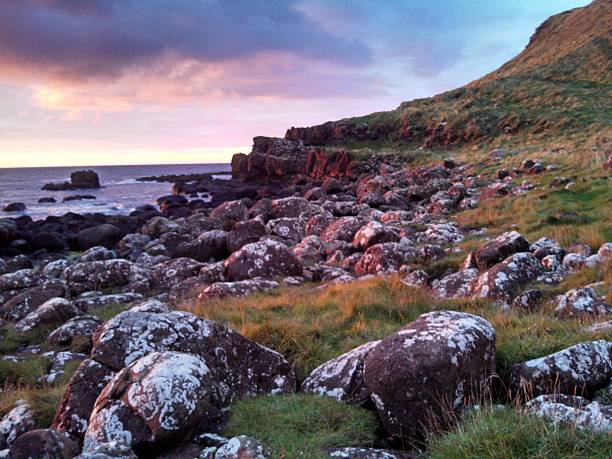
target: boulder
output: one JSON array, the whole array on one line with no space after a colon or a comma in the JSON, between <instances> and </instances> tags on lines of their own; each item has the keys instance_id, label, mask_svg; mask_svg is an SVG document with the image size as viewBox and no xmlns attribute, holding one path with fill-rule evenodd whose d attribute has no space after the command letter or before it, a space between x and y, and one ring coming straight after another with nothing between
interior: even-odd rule
<instances>
[{"instance_id":1,"label":"boulder","mask_svg":"<svg viewBox=\"0 0 612 459\"><path fill-rule=\"evenodd\" d=\"M0 291L9 290L19 290L33 287L39 284L43 279L41 275L34 269L21 269L6 274L0 275Z\"/></svg>"},{"instance_id":2,"label":"boulder","mask_svg":"<svg viewBox=\"0 0 612 459\"><path fill-rule=\"evenodd\" d=\"M0 451L10 447L13 442L21 435L36 428L36 423L34 413L28 404L23 400L18 400L13 408L5 415L0 422Z\"/></svg>"},{"instance_id":3,"label":"boulder","mask_svg":"<svg viewBox=\"0 0 612 459\"><path fill-rule=\"evenodd\" d=\"M64 282L56 279L42 281L39 286L32 287L14 296L0 307L0 316L11 321L16 321L21 319L41 305L52 298L64 296L66 290L66 286Z\"/></svg>"},{"instance_id":4,"label":"boulder","mask_svg":"<svg viewBox=\"0 0 612 459\"><path fill-rule=\"evenodd\" d=\"M75 296L88 291L122 287L125 289L135 291L143 291L149 289L152 284L151 272L129 261L121 259L78 263L67 268L64 272L64 278L67 283L70 296Z\"/></svg>"},{"instance_id":5,"label":"boulder","mask_svg":"<svg viewBox=\"0 0 612 459\"><path fill-rule=\"evenodd\" d=\"M480 317L465 313L450 311L436 311L422 315L406 327L382 340L365 358L364 377L366 388L370 393L380 419L387 434L391 439L399 441L423 437L424 430L432 419L443 419L448 410L459 410L467 400L477 399L487 393L490 387L490 380L495 370L495 348L496 334L490 323Z\"/></svg>"},{"instance_id":6,"label":"boulder","mask_svg":"<svg viewBox=\"0 0 612 459\"><path fill-rule=\"evenodd\" d=\"M238 200L239 201L227 201L212 210L210 214L210 218L221 222L223 229L229 231L234 227L237 222L249 220L248 209L242 201Z\"/></svg>"},{"instance_id":7,"label":"boulder","mask_svg":"<svg viewBox=\"0 0 612 459\"><path fill-rule=\"evenodd\" d=\"M229 296L244 296L252 293L269 291L279 287L279 283L269 280L256 278L254 279L246 279L241 281L229 282L217 282L207 287L198 295L197 299L201 302L207 299Z\"/></svg>"},{"instance_id":8,"label":"boulder","mask_svg":"<svg viewBox=\"0 0 612 459\"><path fill-rule=\"evenodd\" d=\"M74 439L80 442L87 429L89 418L98 395L115 374L110 368L91 359L84 360L71 378L60 402L57 407L52 427Z\"/></svg>"},{"instance_id":9,"label":"boulder","mask_svg":"<svg viewBox=\"0 0 612 459\"><path fill-rule=\"evenodd\" d=\"M269 220L266 225L266 229L268 233L290 241L299 241L304 238L306 230L306 220L301 218L279 218L277 219Z\"/></svg>"},{"instance_id":10,"label":"boulder","mask_svg":"<svg viewBox=\"0 0 612 459\"><path fill-rule=\"evenodd\" d=\"M70 301L63 298L52 298L44 303L33 311L20 320L15 325L15 329L20 332L24 332L29 331L40 326L59 325L80 314L82 312Z\"/></svg>"},{"instance_id":11,"label":"boulder","mask_svg":"<svg viewBox=\"0 0 612 459\"><path fill-rule=\"evenodd\" d=\"M400 237L396 229L376 221L370 221L358 230L353 239L353 245L360 250L365 250L374 245L389 242L399 242Z\"/></svg>"},{"instance_id":12,"label":"boulder","mask_svg":"<svg viewBox=\"0 0 612 459\"><path fill-rule=\"evenodd\" d=\"M503 234L479 247L475 253L475 258L478 269L485 270L503 260L509 256L518 252L525 252L529 250L529 243L526 238L516 231L512 231Z\"/></svg>"},{"instance_id":13,"label":"boulder","mask_svg":"<svg viewBox=\"0 0 612 459\"><path fill-rule=\"evenodd\" d=\"M163 234L171 232L175 232L180 230L180 225L164 217L158 216L148 221L141 229L141 233L148 237L152 239L157 239Z\"/></svg>"},{"instance_id":14,"label":"boulder","mask_svg":"<svg viewBox=\"0 0 612 459\"><path fill-rule=\"evenodd\" d=\"M529 414L546 418L554 424L563 424L584 429L607 432L612 431L612 406L608 406L602 405L595 401L591 402L582 397L558 394L553 395L541 395L526 403L525 407L525 411Z\"/></svg>"},{"instance_id":15,"label":"boulder","mask_svg":"<svg viewBox=\"0 0 612 459\"><path fill-rule=\"evenodd\" d=\"M86 250L80 257L79 261L82 262L103 261L117 258L117 254L112 250L107 249L106 247L100 246L95 246Z\"/></svg>"},{"instance_id":16,"label":"boulder","mask_svg":"<svg viewBox=\"0 0 612 459\"><path fill-rule=\"evenodd\" d=\"M197 426L201 428L218 418L226 396L225 389L219 381L213 369L209 368L203 360L189 353L169 352L153 352L137 360L114 376L101 393L96 401L84 439L84 452L88 451L101 443L118 442L130 447L137 451L152 451L156 444L179 440Z\"/></svg>"},{"instance_id":17,"label":"boulder","mask_svg":"<svg viewBox=\"0 0 612 459\"><path fill-rule=\"evenodd\" d=\"M543 296L541 290L537 289L530 289L515 297L512 303L511 307L518 310L528 311L532 311L536 309L538 305L542 302Z\"/></svg>"},{"instance_id":18,"label":"boulder","mask_svg":"<svg viewBox=\"0 0 612 459\"><path fill-rule=\"evenodd\" d=\"M581 343L550 355L513 365L510 370L510 387L516 395L525 395L534 397L544 394L557 393L570 395L583 394L587 395L604 386L612 376L612 342L603 340Z\"/></svg>"},{"instance_id":19,"label":"boulder","mask_svg":"<svg viewBox=\"0 0 612 459\"><path fill-rule=\"evenodd\" d=\"M226 276L229 281L236 281L250 279L257 277L269 278L276 276L285 276L300 275L302 272L302 266L300 263L286 246L274 240L267 239L258 242L245 245L239 250L233 253L225 262Z\"/></svg>"},{"instance_id":20,"label":"boulder","mask_svg":"<svg viewBox=\"0 0 612 459\"><path fill-rule=\"evenodd\" d=\"M89 312L90 310L110 305L118 305L131 303L143 299L143 294L127 292L128 293L124 293L103 295L99 294L89 295L87 293L78 297L74 302L76 307L85 312Z\"/></svg>"},{"instance_id":21,"label":"boulder","mask_svg":"<svg viewBox=\"0 0 612 459\"><path fill-rule=\"evenodd\" d=\"M267 234L264 226L256 220L249 220L242 222L237 222L232 230L228 234L227 242L228 250L230 254L240 249L245 245L259 241L261 237L265 236Z\"/></svg>"},{"instance_id":22,"label":"boulder","mask_svg":"<svg viewBox=\"0 0 612 459\"><path fill-rule=\"evenodd\" d=\"M66 268L70 266L71 262L65 259L60 259L47 263L41 270L42 274L48 278L57 279L61 278L63 273ZM62 296L60 295L53 295L56 296Z\"/></svg>"},{"instance_id":23,"label":"boulder","mask_svg":"<svg viewBox=\"0 0 612 459\"><path fill-rule=\"evenodd\" d=\"M156 286L163 288L170 288L176 285L182 281L193 276L197 276L204 265L200 262L188 257L182 257L180 258L172 259L154 266L152 270L152 276Z\"/></svg>"},{"instance_id":24,"label":"boulder","mask_svg":"<svg viewBox=\"0 0 612 459\"><path fill-rule=\"evenodd\" d=\"M587 258L586 256L580 253L569 253L563 257L562 266L566 269L572 271L580 270L584 265Z\"/></svg>"},{"instance_id":25,"label":"boulder","mask_svg":"<svg viewBox=\"0 0 612 459\"><path fill-rule=\"evenodd\" d=\"M87 355L80 353L68 351L61 351L54 354L50 365L48 369L48 374L42 378L48 384L52 384L65 374L65 369L68 364L75 362L80 362L86 359Z\"/></svg>"},{"instance_id":26,"label":"boulder","mask_svg":"<svg viewBox=\"0 0 612 459\"><path fill-rule=\"evenodd\" d=\"M27 432L18 437L11 446L8 455L11 459L31 459L35 458L48 459L71 459L80 453L80 449L77 444L65 435L55 430L49 429L39 429Z\"/></svg>"},{"instance_id":27,"label":"boulder","mask_svg":"<svg viewBox=\"0 0 612 459\"><path fill-rule=\"evenodd\" d=\"M369 400L369 394L365 386L363 372L365 358L380 341L374 341L362 345L323 364L313 370L300 386L302 392L332 397L337 400L357 404L362 404Z\"/></svg>"},{"instance_id":28,"label":"boulder","mask_svg":"<svg viewBox=\"0 0 612 459\"><path fill-rule=\"evenodd\" d=\"M77 236L79 245L82 250L86 250L92 247L98 246L102 246L109 249L114 247L119 240L124 236L120 229L113 225L107 223L84 229L80 231Z\"/></svg>"},{"instance_id":29,"label":"boulder","mask_svg":"<svg viewBox=\"0 0 612 459\"><path fill-rule=\"evenodd\" d=\"M60 234L52 232L46 232L37 232L33 234L30 241L32 245L36 249L44 249L48 251L61 251L66 248L66 244L64 240Z\"/></svg>"},{"instance_id":30,"label":"boulder","mask_svg":"<svg viewBox=\"0 0 612 459\"><path fill-rule=\"evenodd\" d=\"M423 288L429 286L430 278L429 274L425 271L421 270L414 270L407 273L402 277L401 281L404 285L415 288Z\"/></svg>"},{"instance_id":31,"label":"boulder","mask_svg":"<svg viewBox=\"0 0 612 459\"><path fill-rule=\"evenodd\" d=\"M48 342L54 345L61 346L70 345L74 339L87 339L91 344L91 337L102 321L95 316L87 315L80 315L75 317L74 317L50 333L47 339Z\"/></svg>"},{"instance_id":32,"label":"boulder","mask_svg":"<svg viewBox=\"0 0 612 459\"><path fill-rule=\"evenodd\" d=\"M306 199L301 197L288 197L286 198L276 199L271 202L271 217L275 219L282 218L297 218L301 217L306 219L321 212L321 207L312 203Z\"/></svg>"},{"instance_id":33,"label":"boulder","mask_svg":"<svg viewBox=\"0 0 612 459\"><path fill-rule=\"evenodd\" d=\"M612 258L612 242L605 242L598 250L597 255L603 260L609 259ZM0 237L0 242L1 240L1 235Z\"/></svg>"},{"instance_id":34,"label":"boulder","mask_svg":"<svg viewBox=\"0 0 612 459\"><path fill-rule=\"evenodd\" d=\"M455 244L461 242L464 238L464 236L455 223L437 223L435 224L426 224L427 228L423 235L423 239L432 242L440 244Z\"/></svg>"},{"instance_id":35,"label":"boulder","mask_svg":"<svg viewBox=\"0 0 612 459\"><path fill-rule=\"evenodd\" d=\"M5 212L21 212L26 210L26 206L24 203L20 202L13 202L15 203L10 203L4 206L2 210Z\"/></svg>"},{"instance_id":36,"label":"boulder","mask_svg":"<svg viewBox=\"0 0 612 459\"><path fill-rule=\"evenodd\" d=\"M331 242L335 240L339 240L348 242L352 242L356 233L362 225L362 223L358 218L349 216L340 218L327 226L320 234L320 238L322 242Z\"/></svg>"},{"instance_id":37,"label":"boulder","mask_svg":"<svg viewBox=\"0 0 612 459\"><path fill-rule=\"evenodd\" d=\"M559 297L557 306L555 309L555 315L560 318L566 318L578 316L599 316L612 314L612 304L607 303L603 298L599 297L594 289L589 286L584 288L572 289Z\"/></svg>"},{"instance_id":38,"label":"boulder","mask_svg":"<svg viewBox=\"0 0 612 459\"><path fill-rule=\"evenodd\" d=\"M178 245L175 256L180 257L188 257L201 262L207 262L211 260L220 260L228 257L228 232L221 230L212 230L203 232L199 235L195 241L182 242Z\"/></svg>"},{"instance_id":39,"label":"boulder","mask_svg":"<svg viewBox=\"0 0 612 459\"><path fill-rule=\"evenodd\" d=\"M217 450L214 456L214 459L268 459L272 457L265 451L263 446L255 439L244 435L240 435L231 439Z\"/></svg>"},{"instance_id":40,"label":"boulder","mask_svg":"<svg viewBox=\"0 0 612 459\"><path fill-rule=\"evenodd\" d=\"M89 189L100 188L100 181L97 173L92 170L82 170L71 173L70 180L71 184L76 188Z\"/></svg>"},{"instance_id":41,"label":"boulder","mask_svg":"<svg viewBox=\"0 0 612 459\"><path fill-rule=\"evenodd\" d=\"M464 269L452 274L446 276L441 279L437 279L432 282L432 289L436 294L442 298L452 298L452 299L470 296L472 285L478 277L478 270L474 268L470 268L468 269Z\"/></svg>"},{"instance_id":42,"label":"boulder","mask_svg":"<svg viewBox=\"0 0 612 459\"><path fill-rule=\"evenodd\" d=\"M531 253L525 252L520 252L512 255L500 263L496 264L487 271L477 278L473 285L473 294L479 297L488 298L497 300L503 304L509 304L523 287L526 284L534 280L543 272L543 268L539 261Z\"/></svg>"},{"instance_id":43,"label":"boulder","mask_svg":"<svg viewBox=\"0 0 612 459\"><path fill-rule=\"evenodd\" d=\"M8 219L0 219L0 245L8 244L15 239L18 229L17 225L14 220Z\"/></svg>"},{"instance_id":44,"label":"boulder","mask_svg":"<svg viewBox=\"0 0 612 459\"><path fill-rule=\"evenodd\" d=\"M378 275L395 272L411 258L416 256L417 252L406 238L400 242L391 242L374 245L368 248L362 257L357 263L355 267L355 274L361 276L369 274Z\"/></svg>"},{"instance_id":45,"label":"boulder","mask_svg":"<svg viewBox=\"0 0 612 459\"><path fill-rule=\"evenodd\" d=\"M291 249L293 254L303 266L310 266L320 261L323 257L322 253L324 246L319 237L315 235L311 235L304 238L295 246Z\"/></svg>"},{"instance_id":46,"label":"boulder","mask_svg":"<svg viewBox=\"0 0 612 459\"><path fill-rule=\"evenodd\" d=\"M413 455L406 455L402 453L379 449L370 448L348 447L342 448L334 448L329 451L329 457L339 459L411 459Z\"/></svg>"}]
</instances>

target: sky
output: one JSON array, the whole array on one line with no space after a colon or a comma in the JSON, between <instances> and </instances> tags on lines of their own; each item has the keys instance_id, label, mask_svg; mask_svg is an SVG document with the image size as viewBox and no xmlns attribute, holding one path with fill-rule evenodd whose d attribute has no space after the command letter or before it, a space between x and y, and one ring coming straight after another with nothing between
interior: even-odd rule
<instances>
[{"instance_id":1,"label":"sky","mask_svg":"<svg viewBox=\"0 0 612 459\"><path fill-rule=\"evenodd\" d=\"M523 50L536 27L551 15L589 3L581 0L196 0L0 0L0 167L71 165L196 163L229 162L233 153L250 151L252 136L283 136L288 127L318 124L330 120L396 108L402 101L429 96L461 86L495 69Z\"/></svg>"}]
</instances>

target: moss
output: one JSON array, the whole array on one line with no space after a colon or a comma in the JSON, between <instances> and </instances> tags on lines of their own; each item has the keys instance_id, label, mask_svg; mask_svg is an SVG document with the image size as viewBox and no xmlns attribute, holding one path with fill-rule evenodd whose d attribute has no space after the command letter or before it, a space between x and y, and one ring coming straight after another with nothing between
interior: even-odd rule
<instances>
[{"instance_id":1,"label":"moss","mask_svg":"<svg viewBox=\"0 0 612 459\"><path fill-rule=\"evenodd\" d=\"M588 459L608 458L612 456L612 440L608 433L596 433L571 427L555 426L543 419L518 413L510 408L500 410L484 410L469 416L453 430L430 438L429 443L429 454L432 459L454 459L475 458L482 459L503 457L510 459L526 458L559 459L567 458L577 459L581 458Z\"/></svg>"},{"instance_id":2,"label":"moss","mask_svg":"<svg viewBox=\"0 0 612 459\"><path fill-rule=\"evenodd\" d=\"M285 396L270 396L246 399L238 402L232 407L229 422L224 432L225 436L247 435L258 439L274 458L322 458L330 456L324 454L325 450L333 447L356 446L371 446L375 440L378 427L377 419L372 412L325 397L306 395L289 395Z\"/></svg>"}]
</instances>

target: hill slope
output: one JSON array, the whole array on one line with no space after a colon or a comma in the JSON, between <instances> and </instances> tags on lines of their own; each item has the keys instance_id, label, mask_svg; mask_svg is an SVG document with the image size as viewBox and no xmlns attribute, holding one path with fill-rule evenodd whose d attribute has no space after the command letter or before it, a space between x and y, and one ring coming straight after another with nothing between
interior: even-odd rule
<instances>
[{"instance_id":1,"label":"hill slope","mask_svg":"<svg viewBox=\"0 0 612 459\"><path fill-rule=\"evenodd\" d=\"M469 145L505 141L525 143L545 139L548 143L554 138L586 139L593 134L609 130L612 119L612 2L608 0L596 0L590 5L553 16L539 27L522 53L492 73L463 87L429 98L404 102L395 110L341 120L307 128L292 128L287 131L286 139L300 139L310 145L335 145L349 148L393 146L398 147L453 148Z\"/></svg>"}]
</instances>

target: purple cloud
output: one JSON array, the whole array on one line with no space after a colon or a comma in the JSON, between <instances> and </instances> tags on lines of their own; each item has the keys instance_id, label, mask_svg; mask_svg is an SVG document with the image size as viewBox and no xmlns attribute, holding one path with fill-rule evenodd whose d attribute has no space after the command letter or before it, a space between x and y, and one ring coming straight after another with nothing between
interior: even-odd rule
<instances>
[{"instance_id":1,"label":"purple cloud","mask_svg":"<svg viewBox=\"0 0 612 459\"><path fill-rule=\"evenodd\" d=\"M114 76L133 65L143 64L152 59L170 53L204 62L220 62L254 56L262 52L275 52L288 53L306 59L336 63L345 66L358 67L369 63L372 57L370 48L359 38L346 38L329 32L295 8L295 1L234 0L230 2L223 0L149 0L145 2L134 0L98 0L83 2L76 0L8 0L0 3L0 65L31 69L65 78Z\"/></svg>"}]
</instances>

